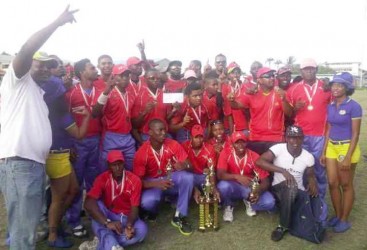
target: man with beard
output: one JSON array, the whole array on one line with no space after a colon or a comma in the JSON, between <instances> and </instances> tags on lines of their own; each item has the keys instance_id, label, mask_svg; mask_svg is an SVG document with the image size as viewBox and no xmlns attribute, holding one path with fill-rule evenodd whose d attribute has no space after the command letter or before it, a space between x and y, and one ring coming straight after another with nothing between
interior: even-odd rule
<instances>
[{"instance_id":1,"label":"man with beard","mask_svg":"<svg viewBox=\"0 0 367 250\"><path fill-rule=\"evenodd\" d=\"M77 156L73 165L74 170L80 187L85 186L87 193L92 186L95 179L100 173L98 162L99 162L99 155L100 139L102 131L102 125L99 117L96 117L89 120L88 130L86 136L80 140L75 140L74 145ZM83 59L75 63L74 67L76 76L80 79L80 82L68 91L65 96L66 101L70 111L84 106L91 114L92 108L97 102L96 85L95 81L98 73L95 67L90 61L89 59ZM80 190L73 202L67 213L67 219L68 223L72 228L73 235L77 237L84 237L87 233L86 229L81 225L80 214L82 207L83 196L82 198L83 188L80 188ZM79 128L82 122L83 117L81 115L73 113L74 120Z\"/></svg>"},{"instance_id":2,"label":"man with beard","mask_svg":"<svg viewBox=\"0 0 367 250\"><path fill-rule=\"evenodd\" d=\"M292 208L298 193L298 189L305 191L306 190L313 196L317 196L317 183L314 174L313 168L315 160L313 156L306 150L302 148L304 136L302 129L296 126L289 126L286 131L286 143L281 143L273 146L259 158L256 162L258 166L267 171L275 173L274 174L272 185L272 191L276 198L280 211L280 222L276 229L272 232L271 237L272 241L277 241L281 240L288 229L290 225ZM303 177L306 173L307 181L307 186L305 187L303 183Z\"/></svg>"},{"instance_id":3,"label":"man with beard","mask_svg":"<svg viewBox=\"0 0 367 250\"><path fill-rule=\"evenodd\" d=\"M188 160L187 154L179 143L171 139L166 138L167 130L165 122L159 119L154 119L149 122L149 133L150 139L143 144L136 153L134 160L134 173L141 178L143 185L143 191L141 204L141 208L148 213L148 219L155 220L158 210L158 205L164 196L177 196L177 206L176 211L172 219L171 224L179 230L181 234L188 236L192 234L192 230L191 226L187 220L189 204L194 184L194 178L192 173L188 171L192 168Z\"/></svg>"},{"instance_id":4,"label":"man with beard","mask_svg":"<svg viewBox=\"0 0 367 250\"><path fill-rule=\"evenodd\" d=\"M107 160L109 170L98 176L91 189L87 194L85 202L85 208L92 218L92 228L99 241L98 249L122 250L124 246L129 246L143 241L147 233L148 228L146 224L138 218L142 184L139 178L129 171L126 171L124 167L124 158L120 150L112 150L108 153Z\"/></svg>"}]
</instances>

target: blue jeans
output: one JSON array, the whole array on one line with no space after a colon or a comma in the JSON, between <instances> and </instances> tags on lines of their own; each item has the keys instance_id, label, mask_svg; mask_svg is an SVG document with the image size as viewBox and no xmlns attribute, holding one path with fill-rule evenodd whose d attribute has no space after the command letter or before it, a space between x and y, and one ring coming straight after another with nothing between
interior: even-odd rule
<instances>
[{"instance_id":1,"label":"blue jeans","mask_svg":"<svg viewBox=\"0 0 367 250\"><path fill-rule=\"evenodd\" d=\"M0 161L0 183L1 191L5 199L7 214L8 231L10 235L10 249L24 250L35 249L35 238L36 228L40 220L42 211L42 206L44 198L45 180L45 165L31 160L15 157L13 158L7 158Z\"/></svg>"}]
</instances>

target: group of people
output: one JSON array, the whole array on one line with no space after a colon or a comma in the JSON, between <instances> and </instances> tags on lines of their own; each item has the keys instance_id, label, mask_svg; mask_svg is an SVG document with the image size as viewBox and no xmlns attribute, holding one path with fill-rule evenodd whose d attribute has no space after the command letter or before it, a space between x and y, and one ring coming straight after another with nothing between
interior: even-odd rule
<instances>
[{"instance_id":1,"label":"group of people","mask_svg":"<svg viewBox=\"0 0 367 250\"><path fill-rule=\"evenodd\" d=\"M61 219L65 219L75 237L85 237L87 231L80 218L83 205L92 222L92 229L98 240L98 249L117 249L143 241L148 231L146 221L154 221L159 213L159 204L166 199L175 207L171 222L183 235L192 235L193 229L188 218L191 198L198 202L209 166L214 163L216 175L213 192L222 205L223 221L232 223L235 200L243 201L248 216L254 216L259 211L274 211L279 209L280 222L271 235L271 240L280 241L289 228L293 204L300 189L324 200L328 184L335 215L327 219L327 213L322 214L322 220L336 232L344 232L352 226L348 220L354 201L353 177L360 154L358 143L362 114L361 106L349 97L354 93L353 76L346 72L339 73L327 84L316 78L317 64L313 59L305 59L300 66L301 79L292 80L291 68L283 67L276 71L256 62L251 65L251 76L243 77L241 67L235 62L228 63L223 53L215 56L215 67L205 66L204 71L200 61L194 59L182 75L182 61L158 64L146 59L143 42L138 45L142 58L130 57L125 64L114 65L112 57L108 55L99 56L96 68L89 59L82 59L66 69L59 57L37 51L60 26L74 21L74 12L67 8L56 20L30 37L13 60L0 87L1 102L0 165L0 183L7 210L10 249L35 249L35 231L45 207L48 209L48 246L66 248L72 246L61 226ZM183 102L165 103L164 96L173 93L183 93ZM50 205L45 205L46 172L49 180L51 193ZM250 183L255 177L260 179L258 189L252 191ZM83 189L87 191L83 203Z\"/></svg>"}]
</instances>

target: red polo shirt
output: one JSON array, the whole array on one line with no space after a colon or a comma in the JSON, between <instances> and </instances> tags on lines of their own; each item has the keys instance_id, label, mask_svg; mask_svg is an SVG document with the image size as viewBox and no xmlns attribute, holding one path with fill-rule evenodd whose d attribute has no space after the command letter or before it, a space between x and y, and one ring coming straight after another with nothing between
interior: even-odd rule
<instances>
[{"instance_id":1,"label":"red polo shirt","mask_svg":"<svg viewBox=\"0 0 367 250\"><path fill-rule=\"evenodd\" d=\"M129 215L132 207L138 207L140 203L142 184L140 179L135 175L129 171L125 171L125 175L122 182L119 184L114 180L110 171L106 171L99 175L95 180L92 188L87 194L88 197L98 200L102 200L104 204L108 209L114 213L119 214Z\"/></svg>"},{"instance_id":2,"label":"red polo shirt","mask_svg":"<svg viewBox=\"0 0 367 250\"><path fill-rule=\"evenodd\" d=\"M94 84L96 88L102 91L105 89L106 85L105 81L103 80L101 76L100 75L97 79L97 80L94 81Z\"/></svg>"},{"instance_id":3,"label":"red polo shirt","mask_svg":"<svg viewBox=\"0 0 367 250\"><path fill-rule=\"evenodd\" d=\"M199 107L193 108L189 105L187 99L183 104L181 109L175 113L171 121L172 124L177 124L182 122L184 117L187 113L193 119L187 124L186 124L184 128L190 131L192 127L197 124L202 126L204 130L207 128L208 120L208 112L205 106L202 103Z\"/></svg>"},{"instance_id":4,"label":"red polo shirt","mask_svg":"<svg viewBox=\"0 0 367 250\"><path fill-rule=\"evenodd\" d=\"M169 93L183 93L183 92L187 85L187 82L184 80L176 80L169 78L168 79L164 85L164 92Z\"/></svg>"},{"instance_id":5,"label":"red polo shirt","mask_svg":"<svg viewBox=\"0 0 367 250\"><path fill-rule=\"evenodd\" d=\"M266 178L270 175L268 172L258 167L255 163L259 156L258 154L248 149L246 151L246 156L241 159L235 159L235 151L232 145L229 147L224 148L220 154L218 161L217 168L225 170L227 173L234 174L242 175L246 176L250 178L255 178L254 171L255 171L259 174L259 178L262 179Z\"/></svg>"},{"instance_id":6,"label":"red polo shirt","mask_svg":"<svg viewBox=\"0 0 367 250\"><path fill-rule=\"evenodd\" d=\"M163 92L161 89L157 89L156 94L152 93L147 86L143 86L140 90L135 100L135 102L132 111L132 116L133 118L138 117L140 113L144 111L147 104L151 102L156 101L156 105L155 106L144 118L144 123L143 127L139 128L139 131L144 133L147 134L149 130L148 122L153 118L157 118L161 119L165 121L166 119L167 111L167 107L163 102Z\"/></svg>"},{"instance_id":7,"label":"red polo shirt","mask_svg":"<svg viewBox=\"0 0 367 250\"><path fill-rule=\"evenodd\" d=\"M289 102L292 106L295 106L296 102L300 100L305 101L306 103L305 107L297 111L295 118L295 125L299 126L302 128L305 135L318 136L323 136L324 134L325 127L327 115L327 106L331 101L331 91L325 92L323 89L323 83L321 80L317 80L312 87L302 81L295 84L291 84L287 92L287 98ZM306 92L307 90L311 97L315 89L315 95L313 96L311 105L314 109L310 110L307 108L310 104Z\"/></svg>"},{"instance_id":8,"label":"red polo shirt","mask_svg":"<svg viewBox=\"0 0 367 250\"><path fill-rule=\"evenodd\" d=\"M224 83L226 84L222 84L222 94L224 102L223 110L225 116L228 116L232 114L233 118L234 125L234 129L235 131L248 130L249 128L247 119L243 110L239 109L232 109L229 101L227 97L231 92L235 92L235 98L240 98L244 95L246 95L246 89L253 86L253 84L249 83L240 84L238 89L233 88L230 83Z\"/></svg>"},{"instance_id":9,"label":"red polo shirt","mask_svg":"<svg viewBox=\"0 0 367 250\"><path fill-rule=\"evenodd\" d=\"M96 103L98 98L98 93L99 93L97 89L94 85L90 94L84 91L79 83L72 87L65 95L66 102L68 103L70 112L73 116L74 120L75 120L78 127L80 127L84 118L83 115L72 113L72 109L77 107L84 106L91 112L92 108ZM102 129L101 121L99 117L95 118L91 117L89 123L87 132L86 137L98 135L101 133Z\"/></svg>"},{"instance_id":10,"label":"red polo shirt","mask_svg":"<svg viewBox=\"0 0 367 250\"><path fill-rule=\"evenodd\" d=\"M198 153L196 154L192 148L191 143L191 141L186 141L182 145L188 155L188 157L193 166L194 173L199 174L203 174L204 169L209 167L208 164L208 159L212 159L214 166L216 166L216 154L214 148L211 144L204 142L202 147Z\"/></svg>"},{"instance_id":11,"label":"red polo shirt","mask_svg":"<svg viewBox=\"0 0 367 250\"><path fill-rule=\"evenodd\" d=\"M208 112L208 116L209 120L218 120L220 117L220 108L218 108L217 103L217 96L215 93L213 96L209 97L207 91L204 91L203 93L203 97L202 102L203 104L206 108Z\"/></svg>"},{"instance_id":12,"label":"red polo shirt","mask_svg":"<svg viewBox=\"0 0 367 250\"><path fill-rule=\"evenodd\" d=\"M166 167L169 160L171 160L171 164L173 165L177 162L184 162L187 158L187 154L180 144L176 141L168 138L164 141L161 152L155 152L151 146L150 141L144 142L142 146L138 150L135 155L134 160L133 172L142 179L147 178L156 178L161 177L166 175Z\"/></svg>"},{"instance_id":13,"label":"red polo shirt","mask_svg":"<svg viewBox=\"0 0 367 250\"><path fill-rule=\"evenodd\" d=\"M127 91L132 91L136 97L137 95L138 97L139 92L140 92L143 86L146 86L146 82L145 77L141 76L140 75L138 83L136 83L131 80L130 81L129 85L127 87Z\"/></svg>"},{"instance_id":14,"label":"red polo shirt","mask_svg":"<svg viewBox=\"0 0 367 250\"><path fill-rule=\"evenodd\" d=\"M120 93L116 86L110 93L108 97L108 100L103 110L102 123L105 131L113 132L117 133L126 134L130 133L132 128L131 121L131 113L133 105L135 101L135 95L132 93L127 91L124 95ZM100 91L101 95L103 91Z\"/></svg>"},{"instance_id":15,"label":"red polo shirt","mask_svg":"<svg viewBox=\"0 0 367 250\"><path fill-rule=\"evenodd\" d=\"M278 94L273 90L267 94L264 93L260 87L258 92L252 95L244 95L237 99L238 102L249 108L251 117L250 126L250 140L255 141L272 141L279 142L283 141L284 133L284 116L283 107L282 101Z\"/></svg>"}]
</instances>

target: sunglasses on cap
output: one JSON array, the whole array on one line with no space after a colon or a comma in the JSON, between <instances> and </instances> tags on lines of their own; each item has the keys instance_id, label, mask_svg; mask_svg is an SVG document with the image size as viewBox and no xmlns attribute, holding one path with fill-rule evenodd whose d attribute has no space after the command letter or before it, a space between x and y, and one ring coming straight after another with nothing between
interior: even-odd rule
<instances>
[{"instance_id":1,"label":"sunglasses on cap","mask_svg":"<svg viewBox=\"0 0 367 250\"><path fill-rule=\"evenodd\" d=\"M224 123L220 120L215 120L210 122L210 126L219 125L217 124L222 124Z\"/></svg>"},{"instance_id":2,"label":"sunglasses on cap","mask_svg":"<svg viewBox=\"0 0 367 250\"><path fill-rule=\"evenodd\" d=\"M275 74L273 73L269 73L261 75L260 79L261 78L267 78L265 79L275 78Z\"/></svg>"}]
</instances>

